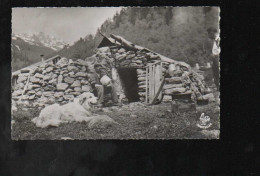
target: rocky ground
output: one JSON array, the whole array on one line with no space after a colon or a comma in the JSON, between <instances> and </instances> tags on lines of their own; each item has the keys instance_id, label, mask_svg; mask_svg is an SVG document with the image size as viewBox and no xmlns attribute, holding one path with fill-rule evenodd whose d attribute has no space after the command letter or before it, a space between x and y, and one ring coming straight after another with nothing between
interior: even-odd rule
<instances>
[{"instance_id":1,"label":"rocky ground","mask_svg":"<svg viewBox=\"0 0 260 176\"><path fill-rule=\"evenodd\" d=\"M35 108L28 111L25 111L18 107L18 111L13 114L13 118L15 122L12 127L12 139L19 140L33 140L37 139L46 140L75 139L185 139L206 139L219 138L218 135L220 127L219 118L219 110L218 103L212 101L210 104L202 106L197 106L197 111L190 112L174 113L171 112L171 107L170 102L165 102L157 105L149 106L139 102L135 102L119 107L113 106L104 108L101 110L96 110L96 114L106 114L115 120L118 124L97 128L89 129L87 124L85 122L81 123L77 123L63 124L58 127L51 127L43 129L41 128L37 128L31 121L32 118L37 116L40 112ZM203 130L196 126L196 125L202 112L208 115L211 119L212 126L206 130Z\"/></svg>"}]
</instances>

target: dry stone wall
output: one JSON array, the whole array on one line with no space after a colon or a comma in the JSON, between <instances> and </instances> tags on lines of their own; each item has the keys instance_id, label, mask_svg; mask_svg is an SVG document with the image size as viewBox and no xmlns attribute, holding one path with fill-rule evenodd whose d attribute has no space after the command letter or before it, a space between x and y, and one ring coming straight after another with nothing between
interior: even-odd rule
<instances>
[{"instance_id":1,"label":"dry stone wall","mask_svg":"<svg viewBox=\"0 0 260 176\"><path fill-rule=\"evenodd\" d=\"M90 84L88 81L88 76L87 69L88 63L83 60L72 61L65 58L61 58L55 65L50 63L44 63L39 66L30 69L25 73L20 73L18 76L17 83L12 94L12 99L16 101L18 100L25 101L31 106L37 106L42 107L47 104L51 104L55 103L64 104L73 99L84 92L92 91ZM25 70L21 72L26 72Z\"/></svg>"}]
</instances>

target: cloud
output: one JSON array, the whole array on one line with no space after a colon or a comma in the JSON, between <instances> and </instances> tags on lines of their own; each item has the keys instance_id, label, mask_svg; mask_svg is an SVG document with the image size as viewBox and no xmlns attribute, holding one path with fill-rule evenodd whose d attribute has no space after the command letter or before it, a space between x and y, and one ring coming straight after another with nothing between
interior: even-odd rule
<instances>
[{"instance_id":1,"label":"cloud","mask_svg":"<svg viewBox=\"0 0 260 176\"><path fill-rule=\"evenodd\" d=\"M73 8L12 8L12 29L13 33L17 34L22 33L36 33L43 32L47 34L52 35L65 41L71 44L77 40L81 37L84 37L88 34L95 34L96 31L107 18L112 18L116 12L121 10L121 7L88 7L86 8L77 7Z\"/></svg>"}]
</instances>

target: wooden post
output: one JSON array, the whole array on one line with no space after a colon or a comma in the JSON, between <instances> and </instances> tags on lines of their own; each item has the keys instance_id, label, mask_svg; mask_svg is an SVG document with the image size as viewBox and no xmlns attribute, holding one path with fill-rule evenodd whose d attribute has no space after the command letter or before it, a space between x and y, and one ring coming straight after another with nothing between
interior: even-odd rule
<instances>
[{"instance_id":1,"label":"wooden post","mask_svg":"<svg viewBox=\"0 0 260 176\"><path fill-rule=\"evenodd\" d=\"M153 67L151 63L149 66L149 97L147 98L149 98L148 102L150 103L153 96L153 86L154 88L153 79Z\"/></svg>"},{"instance_id":2,"label":"wooden post","mask_svg":"<svg viewBox=\"0 0 260 176\"><path fill-rule=\"evenodd\" d=\"M148 68L150 67L146 67L146 90L145 94L146 98L145 96L145 102L148 103Z\"/></svg>"}]
</instances>

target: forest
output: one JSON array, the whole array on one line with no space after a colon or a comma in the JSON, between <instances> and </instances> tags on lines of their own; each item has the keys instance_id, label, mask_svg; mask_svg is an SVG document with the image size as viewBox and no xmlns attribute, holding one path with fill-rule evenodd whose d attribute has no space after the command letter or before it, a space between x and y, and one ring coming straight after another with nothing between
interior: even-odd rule
<instances>
[{"instance_id":1,"label":"forest","mask_svg":"<svg viewBox=\"0 0 260 176\"><path fill-rule=\"evenodd\" d=\"M207 34L207 28L212 27L219 29L219 8L215 7L157 7L153 8L145 7L124 7L111 18L108 18L97 30L96 35L91 35L89 34L84 37L82 37L71 46L64 46L64 48L57 52L47 48L41 48L34 46L30 46L20 40L16 41L11 40L13 45L20 45L21 51L17 52L17 48L13 47L13 57L12 61L13 71L40 61L39 55L44 54L46 59L58 54L71 59L85 58L93 55L102 38L99 31L107 36L111 34L119 35L133 43L147 48L175 60L184 61L192 66L196 63L203 65L210 61L209 56L211 52L212 42L209 41Z\"/></svg>"},{"instance_id":2,"label":"forest","mask_svg":"<svg viewBox=\"0 0 260 176\"><path fill-rule=\"evenodd\" d=\"M137 8L127 7L116 13L112 19L108 18L100 27L95 35L88 35L84 38L81 38L68 48L64 48L57 53L63 56L74 59L81 58L85 58L91 56L98 45L102 38L98 31L99 31L108 36L112 33L123 37L131 42L141 46L146 47L152 50L168 57L172 59L186 62L192 66L196 63L202 65L209 61L209 55L211 51L212 44L209 40L207 34L207 28L212 27L219 29L219 8L215 7L161 7L153 8L135 7Z\"/></svg>"}]
</instances>

